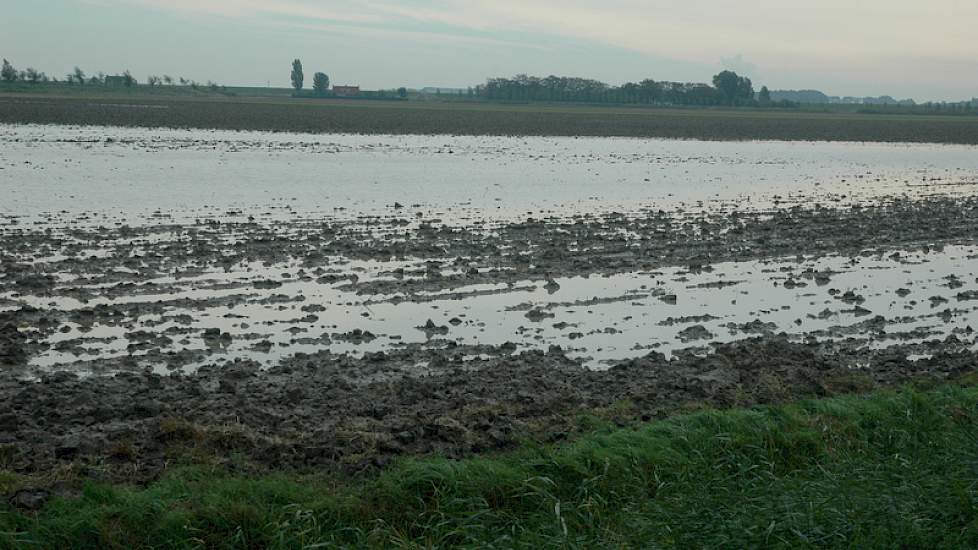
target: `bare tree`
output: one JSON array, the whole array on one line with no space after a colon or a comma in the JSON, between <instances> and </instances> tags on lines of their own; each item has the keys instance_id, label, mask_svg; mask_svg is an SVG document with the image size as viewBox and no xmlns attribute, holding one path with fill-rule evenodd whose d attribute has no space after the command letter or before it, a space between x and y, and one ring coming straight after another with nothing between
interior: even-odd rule
<instances>
[{"instance_id":1,"label":"bare tree","mask_svg":"<svg viewBox=\"0 0 978 550\"><path fill-rule=\"evenodd\" d=\"M44 73L37 70L32 67L28 67L22 74L22 79L27 81L33 84L37 84L39 82L45 81L48 79Z\"/></svg>"},{"instance_id":2,"label":"bare tree","mask_svg":"<svg viewBox=\"0 0 978 550\"><path fill-rule=\"evenodd\" d=\"M163 78L163 82L167 85L173 85L174 81L173 77L169 75L165 75L161 78Z\"/></svg>"},{"instance_id":3,"label":"bare tree","mask_svg":"<svg viewBox=\"0 0 978 550\"><path fill-rule=\"evenodd\" d=\"M0 79L6 82L15 82L18 78L18 74L17 70L13 67L7 59L3 59L2 65L2 69L0 69Z\"/></svg>"}]
</instances>

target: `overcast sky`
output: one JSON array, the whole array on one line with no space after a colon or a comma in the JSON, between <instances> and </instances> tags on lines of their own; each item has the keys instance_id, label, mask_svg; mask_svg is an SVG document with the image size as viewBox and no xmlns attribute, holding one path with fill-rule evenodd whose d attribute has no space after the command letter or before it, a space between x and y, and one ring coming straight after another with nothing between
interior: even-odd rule
<instances>
[{"instance_id":1,"label":"overcast sky","mask_svg":"<svg viewBox=\"0 0 978 550\"><path fill-rule=\"evenodd\" d=\"M720 68L731 68L773 89L818 89L834 95L890 95L925 100L957 100L978 96L978 0L502 0L107 0L3 0L0 54L20 68L31 66L60 77L77 65L90 72L116 73L129 68L141 82L151 73L238 85L288 85L291 59L301 57L310 83L313 71L327 72L335 84L358 84L368 87L474 86L489 76L509 76L518 73L593 77L614 84L645 79L707 82Z\"/></svg>"}]
</instances>

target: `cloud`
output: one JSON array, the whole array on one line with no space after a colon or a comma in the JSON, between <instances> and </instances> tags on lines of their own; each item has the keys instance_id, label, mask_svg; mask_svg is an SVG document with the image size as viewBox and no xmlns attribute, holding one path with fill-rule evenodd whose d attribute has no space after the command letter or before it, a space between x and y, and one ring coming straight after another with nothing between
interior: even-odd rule
<instances>
[{"instance_id":1,"label":"cloud","mask_svg":"<svg viewBox=\"0 0 978 550\"><path fill-rule=\"evenodd\" d=\"M391 21L381 13L376 13L362 7L361 2L335 2L328 6L323 2L313 2L293 0L82 0L88 3L104 6L111 5L128 5L175 13L186 16L200 15L233 18L249 18L258 19L270 16L283 16L293 18L306 18L353 23L381 23Z\"/></svg>"},{"instance_id":2,"label":"cloud","mask_svg":"<svg viewBox=\"0 0 978 550\"><path fill-rule=\"evenodd\" d=\"M466 47L501 47L534 50L554 50L551 46L523 41L508 40L491 36L469 35L464 35L456 33L425 30L395 29L337 23L289 23L283 22L276 25L286 28L317 32L326 32L336 35L343 35L352 38L365 38L389 40L393 39L406 40L415 43L423 43L443 47L447 46Z\"/></svg>"},{"instance_id":3,"label":"cloud","mask_svg":"<svg viewBox=\"0 0 978 550\"><path fill-rule=\"evenodd\" d=\"M721 57L719 65L721 69L729 70L737 73L742 76L747 76L753 79L758 78L758 66L746 60L741 53L729 58Z\"/></svg>"},{"instance_id":4,"label":"cloud","mask_svg":"<svg viewBox=\"0 0 978 550\"><path fill-rule=\"evenodd\" d=\"M126 5L167 12L196 20L233 19L253 30L292 28L341 32L424 42L440 41L473 47L554 48L572 44L577 48L616 49L646 57L652 71L657 60L711 68L719 58L721 66L757 78L760 66L767 84L780 86L779 80L796 83L810 79L810 87L819 85L816 77L834 82L849 79L871 85L879 82L880 71L892 76L888 81L895 82L934 66L951 67L945 79L978 88L978 75L965 75L978 55L978 41L973 40L973 23L978 20L978 2L961 0L930 0L926 3L903 0L821 0L798 10L782 0L684 0L508 0L68 0L106 5ZM523 60L516 57L511 65L518 68ZM595 72L593 68L581 67L582 72Z\"/></svg>"},{"instance_id":5,"label":"cloud","mask_svg":"<svg viewBox=\"0 0 978 550\"><path fill-rule=\"evenodd\" d=\"M719 57L734 49L754 59L802 57L817 58L911 54L937 56L978 54L978 46L972 36L972 23L978 19L978 2L962 2L958 0L931 0L925 4L898 0L822 0L801 10L787 8L782 0L756 0L748 4L732 0L687 0L681 3L659 0L416 0L402 3L383 0L100 0L187 14L259 19L271 16L378 25L437 25L461 31L517 33L540 37L559 36L624 48L648 54L666 55L701 62Z\"/></svg>"}]
</instances>

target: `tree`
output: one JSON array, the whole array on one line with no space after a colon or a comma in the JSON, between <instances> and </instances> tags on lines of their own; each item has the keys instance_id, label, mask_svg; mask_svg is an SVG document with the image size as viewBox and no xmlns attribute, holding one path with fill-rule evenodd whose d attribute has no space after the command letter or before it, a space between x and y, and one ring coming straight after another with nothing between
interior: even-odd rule
<instances>
[{"instance_id":1,"label":"tree","mask_svg":"<svg viewBox=\"0 0 978 550\"><path fill-rule=\"evenodd\" d=\"M758 95L758 99L760 103L765 105L771 103L771 97L769 89L763 85Z\"/></svg>"},{"instance_id":2,"label":"tree","mask_svg":"<svg viewBox=\"0 0 978 550\"><path fill-rule=\"evenodd\" d=\"M640 96L644 103L656 103L660 100L662 93L662 86L658 83L651 79L645 79L638 84L640 92Z\"/></svg>"},{"instance_id":3,"label":"tree","mask_svg":"<svg viewBox=\"0 0 978 550\"><path fill-rule=\"evenodd\" d=\"M17 80L18 76L18 72L10 63L7 59L3 59L2 65L2 69L0 69L0 78L5 82L13 82Z\"/></svg>"},{"instance_id":4,"label":"tree","mask_svg":"<svg viewBox=\"0 0 978 550\"><path fill-rule=\"evenodd\" d=\"M713 81L714 86L723 100L728 103L732 104L737 95L739 80L738 74L726 70L714 76Z\"/></svg>"},{"instance_id":5,"label":"tree","mask_svg":"<svg viewBox=\"0 0 978 550\"><path fill-rule=\"evenodd\" d=\"M85 79L86 75L78 66L75 66L72 75L73 79L79 83L83 85L85 83ZM71 81L69 78L69 82Z\"/></svg>"},{"instance_id":6,"label":"tree","mask_svg":"<svg viewBox=\"0 0 978 550\"><path fill-rule=\"evenodd\" d=\"M324 73L320 72L315 72L313 80L313 89L317 95L326 95L329 88L330 80L328 76Z\"/></svg>"},{"instance_id":7,"label":"tree","mask_svg":"<svg viewBox=\"0 0 978 550\"><path fill-rule=\"evenodd\" d=\"M157 86L161 84L161 81L160 77L154 75L150 75L147 79L147 85L151 87Z\"/></svg>"},{"instance_id":8,"label":"tree","mask_svg":"<svg viewBox=\"0 0 978 550\"><path fill-rule=\"evenodd\" d=\"M173 77L169 75L164 75L162 78L164 83L167 85L173 85L174 81Z\"/></svg>"},{"instance_id":9,"label":"tree","mask_svg":"<svg viewBox=\"0 0 978 550\"><path fill-rule=\"evenodd\" d=\"M293 88L298 92L303 88L304 78L303 70L301 61L299 59L295 59L292 64L291 80Z\"/></svg>"},{"instance_id":10,"label":"tree","mask_svg":"<svg viewBox=\"0 0 978 550\"><path fill-rule=\"evenodd\" d=\"M136 80L131 74L129 70L126 70L122 75L124 82L125 87L132 87L137 84Z\"/></svg>"},{"instance_id":11,"label":"tree","mask_svg":"<svg viewBox=\"0 0 978 550\"><path fill-rule=\"evenodd\" d=\"M38 71L32 67L28 67L22 74L23 79L33 84L46 80L46 75L42 72Z\"/></svg>"},{"instance_id":12,"label":"tree","mask_svg":"<svg viewBox=\"0 0 978 550\"><path fill-rule=\"evenodd\" d=\"M734 72L726 70L714 76L713 80L713 84L723 101L728 104L732 105L741 101L748 101L753 98L753 89L752 84L749 78L741 77Z\"/></svg>"},{"instance_id":13,"label":"tree","mask_svg":"<svg viewBox=\"0 0 978 550\"><path fill-rule=\"evenodd\" d=\"M744 77L739 77L736 101L751 102L754 97L754 91L751 79Z\"/></svg>"},{"instance_id":14,"label":"tree","mask_svg":"<svg viewBox=\"0 0 978 550\"><path fill-rule=\"evenodd\" d=\"M397 89L397 93L398 97L403 99L407 97L408 93L407 89L405 87L401 87ZM470 93L471 95L471 91L470 89Z\"/></svg>"}]
</instances>

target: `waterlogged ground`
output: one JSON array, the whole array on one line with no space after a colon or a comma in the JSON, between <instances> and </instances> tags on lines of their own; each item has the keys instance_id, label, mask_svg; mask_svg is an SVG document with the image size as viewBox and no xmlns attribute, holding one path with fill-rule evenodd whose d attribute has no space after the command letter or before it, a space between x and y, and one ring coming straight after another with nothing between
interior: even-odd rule
<instances>
[{"instance_id":1,"label":"waterlogged ground","mask_svg":"<svg viewBox=\"0 0 978 550\"><path fill-rule=\"evenodd\" d=\"M946 338L952 334L973 344L972 326L978 326L978 247L952 246L940 251L849 258L834 256L718 263L691 271L686 267L474 285L414 292L360 293L360 283L418 281L430 275L423 263L393 262L406 275L392 274L390 261L337 262L337 273L321 277L293 262L269 268L258 265L179 278L163 277L137 282L77 284L79 278L65 277L49 292L26 296L16 292L5 295L8 307L27 305L45 312L55 332L38 331L37 353L20 369L27 376L63 369L99 372L152 368L156 373L189 372L207 364L252 358L269 367L299 352L363 353L451 342L470 346L515 344L517 350L559 347L591 368L602 368L655 349L665 353L691 346L785 332L800 341L810 335L873 347ZM421 356L413 372L425 372L426 363Z\"/></svg>"},{"instance_id":2,"label":"waterlogged ground","mask_svg":"<svg viewBox=\"0 0 978 550\"><path fill-rule=\"evenodd\" d=\"M0 396L12 411L0 416L0 444L14 444L13 463L25 469L53 461L103 458L123 439L149 471L162 464L172 441L161 435L175 418L202 432L231 421L246 437L251 457L262 464L366 463L402 452L470 452L508 445L527 430L559 431L566 413L632 399L642 419L693 403L764 402L863 384L886 384L920 375L951 377L974 368L978 318L978 150L966 146L848 143L710 142L601 138L304 135L86 127L0 126Z\"/></svg>"},{"instance_id":3,"label":"waterlogged ground","mask_svg":"<svg viewBox=\"0 0 978 550\"><path fill-rule=\"evenodd\" d=\"M161 217L181 221L218 218L241 209L243 214L280 218L316 216L347 219L365 215L392 216L394 203L402 204L409 214L455 222L479 223L544 216L664 208L756 208L774 205L871 201L883 196L971 193L978 184L978 163L973 146L908 144L770 142L717 142L616 138L319 135L217 131L189 131L79 127L0 125L0 213L32 219L67 212L76 218L68 223L157 223Z\"/></svg>"}]
</instances>

